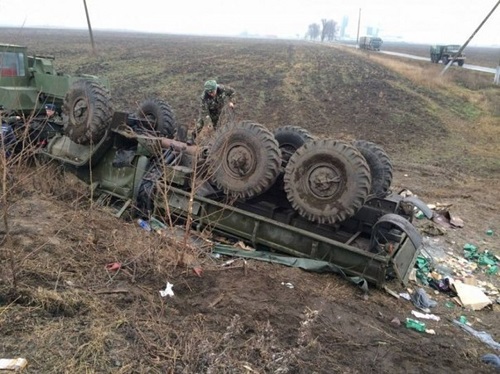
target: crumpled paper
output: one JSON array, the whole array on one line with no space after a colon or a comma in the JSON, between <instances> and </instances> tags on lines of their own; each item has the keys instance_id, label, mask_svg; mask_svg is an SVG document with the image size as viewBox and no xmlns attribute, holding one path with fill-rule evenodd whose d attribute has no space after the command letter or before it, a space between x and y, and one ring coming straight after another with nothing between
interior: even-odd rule
<instances>
[{"instance_id":1,"label":"crumpled paper","mask_svg":"<svg viewBox=\"0 0 500 374\"><path fill-rule=\"evenodd\" d=\"M160 290L160 296L162 297L166 297L168 296L173 297L174 295L174 293L172 289L173 288L173 284L172 284L167 281L166 287L165 290Z\"/></svg>"}]
</instances>

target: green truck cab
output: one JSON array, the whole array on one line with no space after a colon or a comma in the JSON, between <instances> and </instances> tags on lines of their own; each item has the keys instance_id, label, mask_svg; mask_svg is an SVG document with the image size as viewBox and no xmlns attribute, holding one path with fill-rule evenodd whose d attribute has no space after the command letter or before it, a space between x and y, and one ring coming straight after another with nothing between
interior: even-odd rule
<instances>
[{"instance_id":1,"label":"green truck cab","mask_svg":"<svg viewBox=\"0 0 500 374\"><path fill-rule=\"evenodd\" d=\"M0 44L0 102L6 110L22 115L27 116L40 111L46 103L55 104L60 113L65 95L75 83L82 80L94 82L109 89L108 79L91 75L70 75L57 72L53 64L54 56L32 56L28 54L27 47L9 44Z\"/></svg>"},{"instance_id":2,"label":"green truck cab","mask_svg":"<svg viewBox=\"0 0 500 374\"><path fill-rule=\"evenodd\" d=\"M439 63L441 60L444 65L447 65L450 61L455 62L460 66L463 66L466 58L464 54L458 53L460 49L460 45L432 45L430 48L430 54L431 62L435 63Z\"/></svg>"}]
</instances>

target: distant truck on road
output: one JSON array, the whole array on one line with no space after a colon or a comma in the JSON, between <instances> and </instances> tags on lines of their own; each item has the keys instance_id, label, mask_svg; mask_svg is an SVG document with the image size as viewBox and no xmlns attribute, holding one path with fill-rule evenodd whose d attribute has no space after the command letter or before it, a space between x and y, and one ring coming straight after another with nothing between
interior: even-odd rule
<instances>
[{"instance_id":1,"label":"distant truck on road","mask_svg":"<svg viewBox=\"0 0 500 374\"><path fill-rule=\"evenodd\" d=\"M382 39L379 37L364 36L359 38L359 48L364 49L378 51L380 51L381 46L383 43Z\"/></svg>"},{"instance_id":2,"label":"distant truck on road","mask_svg":"<svg viewBox=\"0 0 500 374\"><path fill-rule=\"evenodd\" d=\"M460 45L432 45L430 48L430 54L431 62L435 63L439 63L440 60L444 65L448 64L450 60L456 61L459 66L463 66L466 58L464 54L460 53L459 55L458 53L460 49Z\"/></svg>"}]
</instances>

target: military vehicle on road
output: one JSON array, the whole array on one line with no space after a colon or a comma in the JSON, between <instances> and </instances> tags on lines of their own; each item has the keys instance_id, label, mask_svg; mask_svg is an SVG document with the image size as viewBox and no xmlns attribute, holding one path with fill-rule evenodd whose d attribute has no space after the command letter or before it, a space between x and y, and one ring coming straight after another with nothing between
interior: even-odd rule
<instances>
[{"instance_id":1,"label":"military vehicle on road","mask_svg":"<svg viewBox=\"0 0 500 374\"><path fill-rule=\"evenodd\" d=\"M446 66L451 60L453 64L455 61L459 66L463 66L466 58L464 54L460 53L459 55L458 53L460 49L460 45L432 45L430 48L430 54L431 62L435 63L439 63L441 61Z\"/></svg>"},{"instance_id":2,"label":"military vehicle on road","mask_svg":"<svg viewBox=\"0 0 500 374\"><path fill-rule=\"evenodd\" d=\"M368 50L379 51L383 43L382 39L379 37L367 36L363 36L361 37L360 37L358 45L359 45L359 48Z\"/></svg>"}]
</instances>

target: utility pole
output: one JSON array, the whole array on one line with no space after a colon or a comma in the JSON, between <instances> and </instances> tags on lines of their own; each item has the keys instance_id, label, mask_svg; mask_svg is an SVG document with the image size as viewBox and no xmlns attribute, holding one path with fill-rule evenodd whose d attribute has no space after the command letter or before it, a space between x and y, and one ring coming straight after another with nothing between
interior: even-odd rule
<instances>
[{"instance_id":1,"label":"utility pole","mask_svg":"<svg viewBox=\"0 0 500 374\"><path fill-rule=\"evenodd\" d=\"M360 24L361 16L361 8L359 8L358 22L357 35L356 44L356 48L358 47L359 43Z\"/></svg>"},{"instance_id":2,"label":"utility pole","mask_svg":"<svg viewBox=\"0 0 500 374\"><path fill-rule=\"evenodd\" d=\"M462 46L459 50L455 56L459 56L468 44L470 41L480 29L495 10L500 4L500 0L499 0L493 8L481 23L469 38ZM442 76L453 62L454 59L452 58L445 67L440 74ZM500 62L499 65L500 67Z\"/></svg>"},{"instance_id":3,"label":"utility pole","mask_svg":"<svg viewBox=\"0 0 500 374\"><path fill-rule=\"evenodd\" d=\"M88 26L91 41L92 49L92 53L95 57L96 54L96 52L93 36L90 19L86 2L86 0L83 0Z\"/></svg>"}]
</instances>

